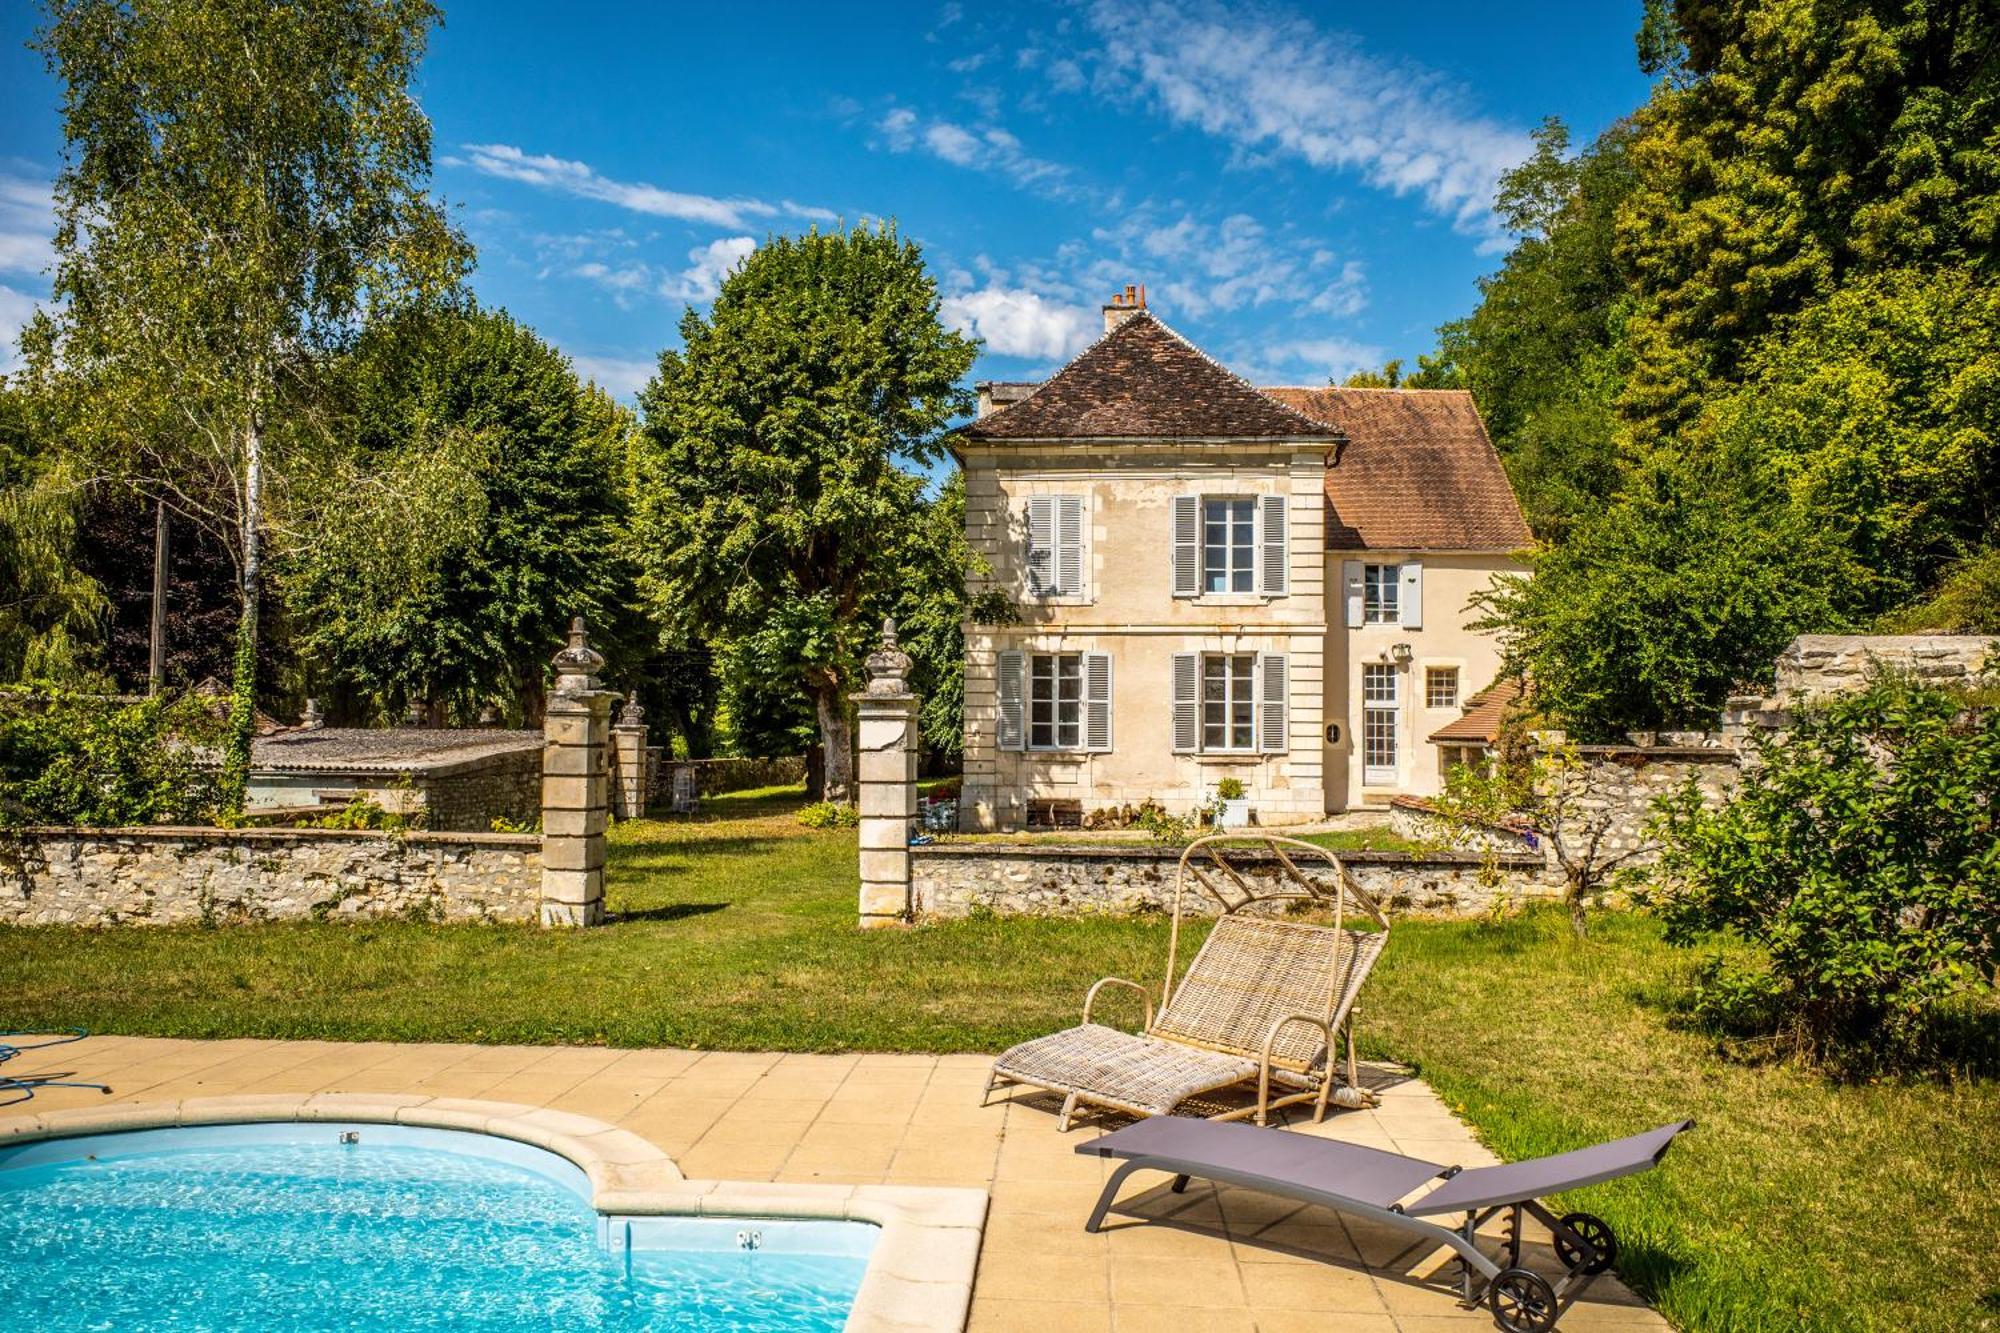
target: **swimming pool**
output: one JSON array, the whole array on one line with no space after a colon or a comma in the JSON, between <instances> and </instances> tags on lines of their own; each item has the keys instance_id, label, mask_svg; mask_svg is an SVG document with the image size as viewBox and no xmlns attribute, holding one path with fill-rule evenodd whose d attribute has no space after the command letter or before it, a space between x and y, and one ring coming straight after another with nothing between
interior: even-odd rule
<instances>
[{"instance_id":1,"label":"swimming pool","mask_svg":"<svg viewBox=\"0 0 2000 1333\"><path fill-rule=\"evenodd\" d=\"M768 1330L772 1333L822 1333L842 1327L859 1288L878 1229L859 1222L604 1216L591 1209L588 1178L568 1160L529 1145L480 1134L382 1124L300 1123L203 1126L52 1139L0 1151L0 1304L13 1327L53 1330L388 1329Z\"/></svg>"}]
</instances>

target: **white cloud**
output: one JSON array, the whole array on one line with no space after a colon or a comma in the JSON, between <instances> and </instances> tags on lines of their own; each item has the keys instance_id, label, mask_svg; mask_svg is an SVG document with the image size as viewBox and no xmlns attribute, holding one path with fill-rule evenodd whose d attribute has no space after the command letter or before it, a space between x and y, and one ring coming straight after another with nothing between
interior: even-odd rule
<instances>
[{"instance_id":1,"label":"white cloud","mask_svg":"<svg viewBox=\"0 0 2000 1333\"><path fill-rule=\"evenodd\" d=\"M1357 370L1379 368L1386 353L1378 346L1339 337L1324 337L1281 341L1268 344L1232 361L1238 371L1253 382L1263 384L1302 384L1317 385L1344 379Z\"/></svg>"},{"instance_id":2,"label":"white cloud","mask_svg":"<svg viewBox=\"0 0 2000 1333\"><path fill-rule=\"evenodd\" d=\"M1147 205L1094 232L1094 277L1116 279L1121 270L1129 281L1153 271L1161 298L1178 313L1197 318L1214 311L1232 311L1277 303L1318 314L1346 317L1358 313L1367 303L1365 268L1352 260L1340 266L1330 280L1323 271L1337 260L1324 246L1286 229L1275 234L1253 215L1237 211L1212 221L1187 212L1167 223Z\"/></svg>"},{"instance_id":3,"label":"white cloud","mask_svg":"<svg viewBox=\"0 0 2000 1333\"><path fill-rule=\"evenodd\" d=\"M36 311L38 303L34 297L0 283L0 375L11 374L20 368L19 333Z\"/></svg>"},{"instance_id":4,"label":"white cloud","mask_svg":"<svg viewBox=\"0 0 2000 1333\"><path fill-rule=\"evenodd\" d=\"M710 301L718 294L722 280L756 249L755 239L746 236L719 239L689 251L690 266L663 288L662 295L692 301Z\"/></svg>"},{"instance_id":5,"label":"white cloud","mask_svg":"<svg viewBox=\"0 0 2000 1333\"><path fill-rule=\"evenodd\" d=\"M0 172L0 272L40 274L54 262L52 243L55 224L50 183Z\"/></svg>"},{"instance_id":6,"label":"white cloud","mask_svg":"<svg viewBox=\"0 0 2000 1333\"><path fill-rule=\"evenodd\" d=\"M579 376L594 383L616 398L632 399L653 377L657 370L657 362L572 354L570 358Z\"/></svg>"},{"instance_id":7,"label":"white cloud","mask_svg":"<svg viewBox=\"0 0 2000 1333\"><path fill-rule=\"evenodd\" d=\"M788 202L782 206L751 198L723 198L669 190L646 183L617 181L600 175L587 164L546 155L529 154L517 147L501 144L473 145L463 145L469 157L465 165L484 174L604 202L639 213L735 229L749 227L748 219L776 216L783 212L804 216L823 215L825 211Z\"/></svg>"},{"instance_id":8,"label":"white cloud","mask_svg":"<svg viewBox=\"0 0 2000 1333\"><path fill-rule=\"evenodd\" d=\"M1358 171L1370 184L1399 195L1413 194L1465 233L1492 235L1499 227L1491 212L1498 176L1530 154L1528 134L1463 110L1460 94L1433 71L1369 55L1355 41L1326 34L1305 19L1269 12L1258 14L1155 0L1095 0L1088 17L1102 41L1101 66L1137 87L1173 119L1227 141L1245 153L1282 151L1318 167Z\"/></svg>"},{"instance_id":9,"label":"white cloud","mask_svg":"<svg viewBox=\"0 0 2000 1333\"><path fill-rule=\"evenodd\" d=\"M969 127L944 119L931 119L926 125L917 111L897 106L886 112L876 125L882 144L892 152L906 152L919 148L952 165L1002 177L1015 184L1058 197L1071 197L1080 191L1068 182L1069 169L1061 164L1030 155L1018 137L1001 126Z\"/></svg>"},{"instance_id":10,"label":"white cloud","mask_svg":"<svg viewBox=\"0 0 2000 1333\"><path fill-rule=\"evenodd\" d=\"M1061 304L1028 289L991 286L946 297L941 304L941 317L946 324L982 339L987 353L1051 361L1067 360L1090 343L1098 330L1096 313L1086 307Z\"/></svg>"}]
</instances>

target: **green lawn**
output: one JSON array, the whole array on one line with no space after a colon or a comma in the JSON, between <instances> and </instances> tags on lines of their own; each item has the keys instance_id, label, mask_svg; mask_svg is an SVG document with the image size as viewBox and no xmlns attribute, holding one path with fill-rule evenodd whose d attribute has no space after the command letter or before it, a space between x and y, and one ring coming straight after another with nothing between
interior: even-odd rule
<instances>
[{"instance_id":1,"label":"green lawn","mask_svg":"<svg viewBox=\"0 0 2000 1333\"><path fill-rule=\"evenodd\" d=\"M613 834L612 926L590 932L404 924L112 930L0 929L0 990L9 1026L83 1024L100 1030L181 1035L418 1039L804 1049L988 1050L1074 1020L1083 987L1107 971L1156 981L1166 937L1160 920L1050 922L978 920L908 932L853 931L853 831L801 831L789 815L797 799L769 793L711 800L703 823L628 822ZM1701 1330L2000 1329L2000 1276L1990 1270L2000 1221L2000 1091L1994 1083L1834 1086L1793 1069L1721 1064L1703 1040L1668 1026L1668 1000L1688 957L1666 948L1646 918L1600 916L1592 941L1572 943L1559 916L1539 913L1507 925L1409 922L1400 924L1368 993L1361 1031L1366 1051L1411 1062L1506 1157L1549 1151L1689 1115L1701 1122L1658 1174L1582 1192L1575 1203L1608 1216L1627 1244L1623 1268L1679 1326Z\"/></svg>"}]
</instances>

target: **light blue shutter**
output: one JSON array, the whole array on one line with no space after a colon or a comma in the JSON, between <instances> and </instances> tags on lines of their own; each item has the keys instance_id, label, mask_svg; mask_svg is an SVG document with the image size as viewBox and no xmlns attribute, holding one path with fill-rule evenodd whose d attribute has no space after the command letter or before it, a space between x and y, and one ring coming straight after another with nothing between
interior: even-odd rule
<instances>
[{"instance_id":1,"label":"light blue shutter","mask_svg":"<svg viewBox=\"0 0 2000 1333\"><path fill-rule=\"evenodd\" d=\"M1024 653L1018 650L1008 650L998 653L995 684L998 713L996 744L1001 749L1021 750L1025 743L1025 724L1023 704Z\"/></svg>"},{"instance_id":2,"label":"light blue shutter","mask_svg":"<svg viewBox=\"0 0 2000 1333\"><path fill-rule=\"evenodd\" d=\"M1171 559L1174 596L1194 597L1200 592L1201 516L1198 496L1176 496L1173 501Z\"/></svg>"},{"instance_id":3,"label":"light blue shutter","mask_svg":"<svg viewBox=\"0 0 2000 1333\"><path fill-rule=\"evenodd\" d=\"M1258 678L1260 750L1271 753L1283 753L1289 751L1288 726L1288 672L1286 655L1267 653L1260 657Z\"/></svg>"},{"instance_id":4,"label":"light blue shutter","mask_svg":"<svg viewBox=\"0 0 2000 1333\"><path fill-rule=\"evenodd\" d=\"M1362 561L1347 560L1342 562L1342 574L1346 611L1345 624L1350 627L1358 627L1364 623L1365 609L1364 570Z\"/></svg>"},{"instance_id":5,"label":"light blue shutter","mask_svg":"<svg viewBox=\"0 0 2000 1333\"><path fill-rule=\"evenodd\" d=\"M1422 566L1416 562L1407 562L1400 567L1399 621L1402 627L1414 629L1422 627Z\"/></svg>"},{"instance_id":6,"label":"light blue shutter","mask_svg":"<svg viewBox=\"0 0 2000 1333\"><path fill-rule=\"evenodd\" d=\"M1199 655L1194 653L1176 653L1173 658L1172 742L1174 752L1192 752L1198 749L1200 737L1199 693Z\"/></svg>"},{"instance_id":7,"label":"light blue shutter","mask_svg":"<svg viewBox=\"0 0 2000 1333\"><path fill-rule=\"evenodd\" d=\"M1084 749L1094 751L1109 751L1112 747L1112 667L1110 655L1101 653L1086 653L1083 659L1085 695L1085 724Z\"/></svg>"},{"instance_id":8,"label":"light blue shutter","mask_svg":"<svg viewBox=\"0 0 2000 1333\"><path fill-rule=\"evenodd\" d=\"M1288 497L1281 495L1267 495L1260 498L1262 578L1262 591L1267 594L1285 594L1287 587L1288 548L1287 533L1287 511Z\"/></svg>"},{"instance_id":9,"label":"light blue shutter","mask_svg":"<svg viewBox=\"0 0 2000 1333\"><path fill-rule=\"evenodd\" d=\"M1055 567L1055 540L1054 497L1038 496L1029 498L1027 505L1028 537L1026 564L1028 587L1033 596L1046 596L1053 592L1058 573Z\"/></svg>"},{"instance_id":10,"label":"light blue shutter","mask_svg":"<svg viewBox=\"0 0 2000 1333\"><path fill-rule=\"evenodd\" d=\"M1056 498L1055 541L1055 592L1065 596L1081 596L1083 591L1083 522L1084 496L1062 496Z\"/></svg>"}]
</instances>

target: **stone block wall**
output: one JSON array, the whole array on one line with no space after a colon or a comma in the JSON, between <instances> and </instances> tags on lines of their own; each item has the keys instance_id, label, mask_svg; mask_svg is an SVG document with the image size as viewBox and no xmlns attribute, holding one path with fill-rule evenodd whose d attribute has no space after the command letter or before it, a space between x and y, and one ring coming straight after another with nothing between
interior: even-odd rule
<instances>
[{"instance_id":1,"label":"stone block wall","mask_svg":"<svg viewBox=\"0 0 2000 1333\"><path fill-rule=\"evenodd\" d=\"M1050 916L1126 915L1170 911L1180 847L980 843L943 843L910 849L914 911L919 920L956 919L982 911L1005 915ZM1538 856L1501 854L1496 883L1483 883L1486 857L1475 853L1344 852L1340 859L1361 888L1392 914L1477 915L1489 909L1496 898L1560 898L1561 884L1549 876ZM1190 910L1211 915L1216 904L1193 888L1186 899ZM1232 852L1232 864L1255 865L1261 857ZM1301 862L1301 871L1318 874L1311 865Z\"/></svg>"},{"instance_id":2,"label":"stone block wall","mask_svg":"<svg viewBox=\"0 0 2000 1333\"><path fill-rule=\"evenodd\" d=\"M522 750L485 759L458 772L448 772L419 782L427 812L427 827L432 831L489 832L496 817L521 826L531 826L540 816L541 754L539 750Z\"/></svg>"},{"instance_id":3,"label":"stone block wall","mask_svg":"<svg viewBox=\"0 0 2000 1333\"><path fill-rule=\"evenodd\" d=\"M1611 827L1601 847L1609 855L1633 849L1645 841L1645 830L1654 815L1655 802L1693 780L1709 805L1721 804L1735 785L1740 771L1740 755L1734 748L1723 746L1575 746L1575 751L1593 765L1593 788L1603 792L1614 807Z\"/></svg>"},{"instance_id":4,"label":"stone block wall","mask_svg":"<svg viewBox=\"0 0 2000 1333\"><path fill-rule=\"evenodd\" d=\"M1910 673L1932 684L1964 684L1979 673L1989 659L2000 653L2000 636L1901 635L1800 635L1776 659L1775 696L1781 701L1799 693L1811 697L1860 688L1876 664Z\"/></svg>"},{"instance_id":5,"label":"stone block wall","mask_svg":"<svg viewBox=\"0 0 2000 1333\"><path fill-rule=\"evenodd\" d=\"M328 920L535 921L541 892L540 839L529 835L419 833L395 838L376 833L306 829L242 829L149 827L130 829L33 829L0 842L0 925L167 925Z\"/></svg>"}]
</instances>

